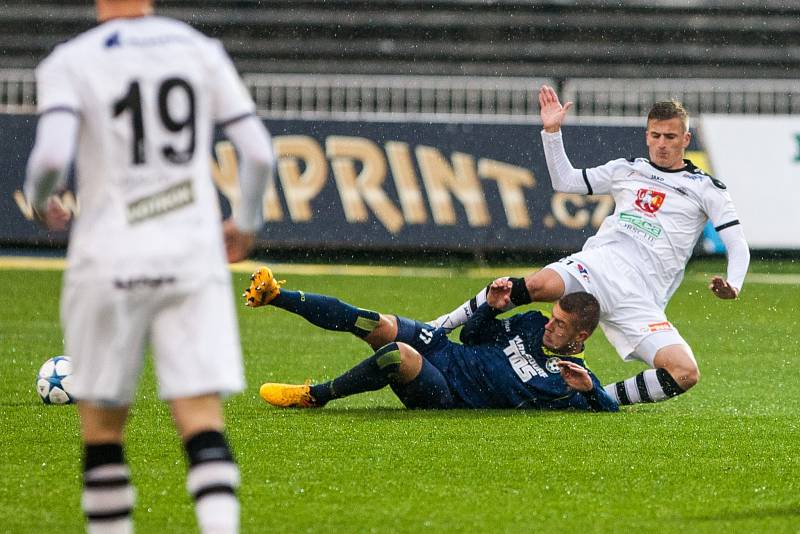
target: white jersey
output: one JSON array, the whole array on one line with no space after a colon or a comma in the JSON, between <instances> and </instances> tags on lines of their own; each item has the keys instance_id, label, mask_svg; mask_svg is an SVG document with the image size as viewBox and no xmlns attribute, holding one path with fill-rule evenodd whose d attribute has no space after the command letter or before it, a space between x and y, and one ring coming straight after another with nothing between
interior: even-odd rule
<instances>
[{"instance_id":1,"label":"white jersey","mask_svg":"<svg viewBox=\"0 0 800 534\"><path fill-rule=\"evenodd\" d=\"M114 275L129 279L179 272L188 276L227 276L217 193L210 176L210 150L215 124L225 124L254 114L254 104L220 43L177 21L162 17L151 16L139 18L111 20L59 46L37 69L39 114L55 111L74 112L80 119L76 173L80 214L72 228L68 256L70 276Z\"/></svg>"},{"instance_id":2,"label":"white jersey","mask_svg":"<svg viewBox=\"0 0 800 534\"><path fill-rule=\"evenodd\" d=\"M583 251L612 244L618 260L626 262L641 274L657 303L663 308L679 285L694 247L708 219L719 230L739 224L735 209L724 184L708 175L687 160L682 169L672 171L656 167L644 157L633 160L617 159L598 167L585 169L583 175L588 194L611 194L616 204L615 211L604 220L597 233L584 244Z\"/></svg>"}]
</instances>

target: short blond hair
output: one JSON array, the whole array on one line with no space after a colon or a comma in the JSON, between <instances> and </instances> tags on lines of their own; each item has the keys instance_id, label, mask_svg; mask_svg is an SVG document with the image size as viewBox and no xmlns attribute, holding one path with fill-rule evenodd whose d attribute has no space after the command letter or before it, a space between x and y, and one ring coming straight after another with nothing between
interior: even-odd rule
<instances>
[{"instance_id":1,"label":"short blond hair","mask_svg":"<svg viewBox=\"0 0 800 534\"><path fill-rule=\"evenodd\" d=\"M652 120L657 120L659 121L679 118L686 132L689 128L689 114L680 101L674 100L666 101L656 102L651 108L648 114L647 119L648 124Z\"/></svg>"}]
</instances>

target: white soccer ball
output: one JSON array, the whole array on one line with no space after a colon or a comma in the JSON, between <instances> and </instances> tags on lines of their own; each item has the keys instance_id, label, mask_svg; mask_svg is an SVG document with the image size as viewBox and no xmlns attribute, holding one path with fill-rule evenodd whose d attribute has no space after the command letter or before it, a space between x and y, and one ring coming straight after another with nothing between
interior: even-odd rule
<instances>
[{"instance_id":1,"label":"white soccer ball","mask_svg":"<svg viewBox=\"0 0 800 534\"><path fill-rule=\"evenodd\" d=\"M40 367L36 381L36 387L38 393L45 404L69 404L74 402L74 398L71 393L72 367L71 359L67 356L60 355L50 358Z\"/></svg>"}]
</instances>

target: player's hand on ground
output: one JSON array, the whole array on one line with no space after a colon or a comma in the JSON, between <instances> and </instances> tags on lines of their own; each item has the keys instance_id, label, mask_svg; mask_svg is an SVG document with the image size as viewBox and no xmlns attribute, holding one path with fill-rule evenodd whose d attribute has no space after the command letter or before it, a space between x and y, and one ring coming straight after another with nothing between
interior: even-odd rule
<instances>
[{"instance_id":1,"label":"player's hand on ground","mask_svg":"<svg viewBox=\"0 0 800 534\"><path fill-rule=\"evenodd\" d=\"M66 229L71 219L71 212L65 208L60 199L56 196L51 196L48 200L47 206L43 212L34 210L34 216L37 221L51 231L62 231Z\"/></svg>"},{"instance_id":2,"label":"player's hand on ground","mask_svg":"<svg viewBox=\"0 0 800 534\"><path fill-rule=\"evenodd\" d=\"M729 284L726 280L719 276L713 276L709 288L719 299L735 299L738 295L738 289Z\"/></svg>"},{"instance_id":3,"label":"player's hand on ground","mask_svg":"<svg viewBox=\"0 0 800 534\"><path fill-rule=\"evenodd\" d=\"M544 130L552 133L559 130L566 114L573 103L568 101L562 106L554 89L547 85L543 85L540 89L539 95L540 115Z\"/></svg>"},{"instance_id":4,"label":"player's hand on ground","mask_svg":"<svg viewBox=\"0 0 800 534\"><path fill-rule=\"evenodd\" d=\"M587 370L576 363L564 360L560 360L558 363L562 377L569 387L578 391L590 391L594 387L590 376Z\"/></svg>"},{"instance_id":5,"label":"player's hand on ground","mask_svg":"<svg viewBox=\"0 0 800 534\"><path fill-rule=\"evenodd\" d=\"M487 295L487 303L493 308L499 310L504 310L509 306L511 301L510 299L512 286L512 282L507 278L498 278L491 283Z\"/></svg>"},{"instance_id":6,"label":"player's hand on ground","mask_svg":"<svg viewBox=\"0 0 800 534\"><path fill-rule=\"evenodd\" d=\"M242 232L236 225L232 218L228 218L223 224L224 241L228 262L232 263L244 260L249 254L253 247L255 240L255 234L251 232Z\"/></svg>"}]
</instances>

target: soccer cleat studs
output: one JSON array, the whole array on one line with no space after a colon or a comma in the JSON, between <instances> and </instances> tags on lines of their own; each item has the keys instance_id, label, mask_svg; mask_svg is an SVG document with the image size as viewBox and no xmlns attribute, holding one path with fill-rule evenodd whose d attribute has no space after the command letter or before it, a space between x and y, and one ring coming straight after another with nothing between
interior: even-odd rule
<instances>
[{"instance_id":1,"label":"soccer cleat studs","mask_svg":"<svg viewBox=\"0 0 800 534\"><path fill-rule=\"evenodd\" d=\"M286 280L276 281L271 271L268 267L261 267L250 276L251 284L244 292L242 296L245 300L245 305L249 307L259 307L267 304L280 294L280 287L284 284Z\"/></svg>"}]
</instances>

